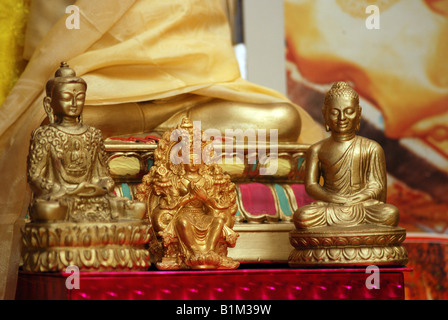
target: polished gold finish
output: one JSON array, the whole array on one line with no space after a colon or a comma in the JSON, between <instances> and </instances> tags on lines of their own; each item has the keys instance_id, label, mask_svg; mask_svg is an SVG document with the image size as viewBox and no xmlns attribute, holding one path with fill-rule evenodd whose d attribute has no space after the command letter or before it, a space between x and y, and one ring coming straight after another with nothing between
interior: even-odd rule
<instances>
[{"instance_id":1,"label":"polished gold finish","mask_svg":"<svg viewBox=\"0 0 448 320\"><path fill-rule=\"evenodd\" d=\"M25 270L34 271L47 271L64 270L68 263L77 263L79 268L90 270L144 269L148 267L149 253L143 247L149 240L150 224L144 220L146 204L121 197L116 197L113 193L115 184L109 173L106 157L104 142L100 131L83 123L82 114L87 86L83 79L77 77L74 71L63 62L53 78L48 82L46 88L47 95L44 99L44 106L51 124L37 128L32 135L28 160L28 179L34 195L29 210L31 222L24 227L23 234L24 249L23 253ZM131 237L137 237L135 241L126 241L125 233L132 233ZM122 254L133 259L120 258ZM124 233L119 230L129 228ZM85 258L91 262L84 262Z\"/></svg>"},{"instance_id":2,"label":"polished gold finish","mask_svg":"<svg viewBox=\"0 0 448 320\"><path fill-rule=\"evenodd\" d=\"M289 142L296 142L299 138L302 126L302 121L296 106L288 102L268 103L234 102L216 98L207 98L188 94L184 94L172 98L153 101L110 105L86 106L84 117L85 121L100 129L105 137L155 132L161 134L178 124L185 117L201 122L203 127L212 128L220 130L223 136L226 129L237 128L244 130L250 129L254 130L261 129L267 130L268 136L271 129L278 130L278 141ZM217 112L220 116L216 117Z\"/></svg>"},{"instance_id":3,"label":"polished gold finish","mask_svg":"<svg viewBox=\"0 0 448 320\"><path fill-rule=\"evenodd\" d=\"M201 157L207 154L212 157L211 141L205 142L201 141L202 130L193 127L189 119L185 118L179 126L164 133L154 154L154 164L137 189L136 198L147 203L150 219L157 236L151 246L157 259L156 268L163 270L192 269L236 269L240 263L227 257L227 248L235 246L238 235L233 229L237 209L235 185L230 182L230 177L215 163ZM183 162L176 164L173 160L173 155L180 155L184 157ZM175 132L180 132L182 136L171 139ZM182 146L181 151L177 150L178 146Z\"/></svg>"},{"instance_id":4,"label":"polished gold finish","mask_svg":"<svg viewBox=\"0 0 448 320\"><path fill-rule=\"evenodd\" d=\"M295 230L290 233L290 242L295 249L290 253L289 260L290 267L298 267L314 265L336 266L341 265L357 265L361 266L370 265L405 265L408 260L406 249L401 244L406 237L406 231L402 228L394 228L375 225L369 225L366 224L352 227L341 227L337 226L327 227L319 227L311 229Z\"/></svg>"},{"instance_id":5,"label":"polished gold finish","mask_svg":"<svg viewBox=\"0 0 448 320\"><path fill-rule=\"evenodd\" d=\"M131 221L120 221L112 223L103 222L93 223L73 223L69 222L61 223L29 223L25 225L23 233L23 244L24 248L22 256L24 269L28 271L42 272L53 271L64 271L67 267L72 265L77 266L80 270L93 271L119 271L146 270L149 266L150 254L146 247L150 239L150 225L137 220Z\"/></svg>"},{"instance_id":6,"label":"polished gold finish","mask_svg":"<svg viewBox=\"0 0 448 320\"><path fill-rule=\"evenodd\" d=\"M399 245L405 239L405 230L398 227L399 213L397 207L386 203L386 169L383 149L375 142L355 134L359 129L361 113L358 94L344 82L336 82L326 95L323 113L327 130L331 132L330 137L311 146L307 153L306 160L305 186L308 194L317 201L300 208L294 213L293 220L296 230L291 232L291 243L295 248L289 259L291 266L314 264L404 264L407 260L406 251ZM392 242L384 241L384 237L389 237L396 233L400 234L399 241ZM338 254L338 259L333 256L335 251L350 252L344 255ZM396 248L395 255L385 254L392 248ZM360 241L359 238L368 238L369 241Z\"/></svg>"},{"instance_id":7,"label":"polished gold finish","mask_svg":"<svg viewBox=\"0 0 448 320\"><path fill-rule=\"evenodd\" d=\"M271 175L260 175L260 169L264 166L257 160L255 164L249 160L250 156L257 155L257 159L259 159L260 150L258 145L253 146L234 144L231 152L227 152L225 143L222 144L222 148L220 154L222 159L230 158L234 160L232 163L228 164L223 160L217 163L226 173L230 175L232 182L239 183L259 182L264 183L290 183L303 184L304 180L304 165L305 155L309 145L294 143L281 142L274 145L268 143L261 152L269 155L274 148L278 158L278 168L277 172ZM115 181L135 182L140 181L142 176L148 173L148 161L154 161L153 154L158 145L150 143L136 143L133 141L119 141L110 139L106 139L105 143L107 155L107 162L109 166L113 177ZM129 162L130 164L127 170L120 170L119 165L114 164L114 159L120 162ZM242 150L238 156L234 150ZM217 151L217 145L213 148ZM130 158L136 161L128 160Z\"/></svg>"}]
</instances>

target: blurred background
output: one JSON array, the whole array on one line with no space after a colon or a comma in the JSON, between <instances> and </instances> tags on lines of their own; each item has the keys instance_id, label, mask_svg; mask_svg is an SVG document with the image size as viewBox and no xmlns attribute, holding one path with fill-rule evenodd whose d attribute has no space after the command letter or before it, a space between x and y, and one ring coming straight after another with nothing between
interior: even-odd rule
<instances>
[{"instance_id":1,"label":"blurred background","mask_svg":"<svg viewBox=\"0 0 448 320\"><path fill-rule=\"evenodd\" d=\"M360 94L363 113L360 135L376 140L385 149L388 172L388 202L398 206L401 214L400 226L408 230L405 245L409 253L409 267L414 270L406 274L406 299L448 299L448 7L448 0L287 0L281 1L259 0L233 0L227 2L237 52L243 52L238 57L243 70L242 74L250 81L275 89L285 94L295 103L303 107L315 120L323 125L321 110L325 93L334 81L348 81Z\"/></svg>"}]
</instances>

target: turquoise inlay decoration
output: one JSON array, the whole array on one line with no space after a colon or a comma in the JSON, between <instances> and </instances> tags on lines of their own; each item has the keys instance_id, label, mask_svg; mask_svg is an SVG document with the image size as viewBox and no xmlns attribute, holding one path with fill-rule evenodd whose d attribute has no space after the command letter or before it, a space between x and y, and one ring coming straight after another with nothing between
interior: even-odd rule
<instances>
[{"instance_id":1,"label":"turquoise inlay decoration","mask_svg":"<svg viewBox=\"0 0 448 320\"><path fill-rule=\"evenodd\" d=\"M128 198L132 200L131 192L128 184L126 183L122 183L121 186L123 196Z\"/></svg>"},{"instance_id":2,"label":"turquoise inlay decoration","mask_svg":"<svg viewBox=\"0 0 448 320\"><path fill-rule=\"evenodd\" d=\"M147 166L148 170L149 171L152 166L153 166L154 162L153 160L149 159L148 162L148 168Z\"/></svg>"},{"instance_id":3,"label":"turquoise inlay decoration","mask_svg":"<svg viewBox=\"0 0 448 320\"><path fill-rule=\"evenodd\" d=\"M239 209L237 209L237 211L235 215L236 216L237 216L241 215Z\"/></svg>"},{"instance_id":4,"label":"turquoise inlay decoration","mask_svg":"<svg viewBox=\"0 0 448 320\"><path fill-rule=\"evenodd\" d=\"M255 160L255 162L252 166L252 167L251 171L255 171L257 167L258 160Z\"/></svg>"},{"instance_id":5,"label":"turquoise inlay decoration","mask_svg":"<svg viewBox=\"0 0 448 320\"><path fill-rule=\"evenodd\" d=\"M302 165L305 160L305 158L301 157L298 158L297 170L298 170L300 169Z\"/></svg>"},{"instance_id":6,"label":"turquoise inlay decoration","mask_svg":"<svg viewBox=\"0 0 448 320\"><path fill-rule=\"evenodd\" d=\"M292 214L291 208L290 208L288 200L284 190L279 184L275 184L275 186L274 187L278 197L281 209L286 216L291 216Z\"/></svg>"}]
</instances>

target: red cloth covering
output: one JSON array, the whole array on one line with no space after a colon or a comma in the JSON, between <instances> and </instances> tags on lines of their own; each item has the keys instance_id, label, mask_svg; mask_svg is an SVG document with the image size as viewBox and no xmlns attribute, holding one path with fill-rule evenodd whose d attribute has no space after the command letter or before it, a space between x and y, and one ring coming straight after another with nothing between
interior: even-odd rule
<instances>
[{"instance_id":1,"label":"red cloth covering","mask_svg":"<svg viewBox=\"0 0 448 320\"><path fill-rule=\"evenodd\" d=\"M148 135L145 137L137 137L131 136L127 138L119 137L111 137L108 139L114 140L125 141L136 142L140 142L154 144L161 138L154 136Z\"/></svg>"}]
</instances>

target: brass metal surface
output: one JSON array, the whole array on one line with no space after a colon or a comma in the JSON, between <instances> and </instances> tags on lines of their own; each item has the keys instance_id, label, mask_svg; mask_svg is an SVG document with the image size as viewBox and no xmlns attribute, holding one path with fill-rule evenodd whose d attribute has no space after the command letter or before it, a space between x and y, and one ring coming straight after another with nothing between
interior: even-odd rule
<instances>
[{"instance_id":1,"label":"brass metal surface","mask_svg":"<svg viewBox=\"0 0 448 320\"><path fill-rule=\"evenodd\" d=\"M359 130L361 111L358 94L345 82L336 82L326 95L323 111L327 131L331 131L331 136L311 146L306 155L305 183L306 191L316 201L299 209L294 213L293 220L296 230L290 234L291 243L295 248L289 259L291 267L306 264L405 264L407 260L407 252L399 245L405 239L405 230L398 227L399 213L395 206L385 203L387 186L384 153L379 144L371 140L356 135L356 131ZM389 243L383 239L394 237L396 233L400 234L399 241ZM381 226L381 237L376 233ZM370 239L363 242L361 238ZM334 257L337 251L338 258ZM391 249L394 254L389 254Z\"/></svg>"},{"instance_id":2,"label":"brass metal surface","mask_svg":"<svg viewBox=\"0 0 448 320\"><path fill-rule=\"evenodd\" d=\"M170 99L155 101L118 104L112 105L86 106L84 117L86 121L102 131L105 137L155 132L162 134L179 123L185 117L201 122L203 127L219 129L223 136L226 129L238 128L244 131L249 129L253 130L262 129L267 130L268 136L271 129L277 130L279 142L296 142L300 136L302 121L299 113L294 105L288 102L268 103L261 104L257 103L228 101L216 98L207 98L186 94ZM124 109L126 116L122 116Z\"/></svg>"},{"instance_id":3,"label":"brass metal surface","mask_svg":"<svg viewBox=\"0 0 448 320\"><path fill-rule=\"evenodd\" d=\"M23 247L24 270L37 271L50 271L63 270L70 261L79 264L78 267L90 270L142 269L148 267L149 253L144 247L144 243L149 241L150 224L144 218L146 211L146 204L114 195L115 182L109 174L104 143L101 131L83 123L82 115L87 86L83 79L76 77L76 73L63 62L52 78L48 82L46 88L47 95L42 102L51 124L38 127L32 134L28 159L28 180L33 192L29 213L31 222L27 223L23 230ZM135 249L133 243L125 240L127 233L132 233L131 238L139 234ZM122 258L120 249L127 252ZM127 229L121 233L120 228Z\"/></svg>"},{"instance_id":4,"label":"brass metal surface","mask_svg":"<svg viewBox=\"0 0 448 320\"><path fill-rule=\"evenodd\" d=\"M235 246L238 235L233 229L237 209L235 185L230 181L229 175L225 174L222 169L213 162L209 163L201 156L210 145L211 140L203 143L201 130L194 127L189 119L185 118L180 125L164 133L154 153L154 164L137 189L136 198L147 203L148 207L148 214L156 234L151 245L156 261L157 268L163 270L192 269L236 269L240 263L227 257L227 248ZM177 163L172 159L173 154L187 157L182 162ZM172 139L174 132L180 132L181 136ZM182 150L175 149L180 145ZM194 148L199 145L199 151Z\"/></svg>"}]
</instances>

